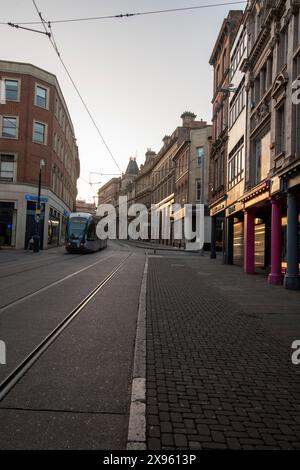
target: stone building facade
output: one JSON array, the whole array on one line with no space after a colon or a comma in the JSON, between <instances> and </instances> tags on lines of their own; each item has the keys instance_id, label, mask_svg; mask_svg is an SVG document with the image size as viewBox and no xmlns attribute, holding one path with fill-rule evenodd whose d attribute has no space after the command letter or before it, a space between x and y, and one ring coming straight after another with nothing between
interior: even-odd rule
<instances>
[{"instance_id":1,"label":"stone building facade","mask_svg":"<svg viewBox=\"0 0 300 470\"><path fill-rule=\"evenodd\" d=\"M261 271L268 275L268 282L272 284L282 284L289 289L299 289L300 235L300 64L300 0L249 0L230 51L230 75L227 93L229 97L229 109L228 120L229 124L224 181L226 177L226 193L223 203L226 213L226 223L224 232L226 241L225 259L227 263L242 264L245 272L251 274ZM210 209L213 216L214 206L212 201ZM212 257L216 256L213 249Z\"/></svg>"},{"instance_id":2,"label":"stone building facade","mask_svg":"<svg viewBox=\"0 0 300 470\"><path fill-rule=\"evenodd\" d=\"M244 257L244 216L243 205L240 199L244 192L245 188L245 175L246 121L246 101L245 74L240 70L246 60L247 54L247 34L244 19L241 24L235 38L230 51L230 65L229 80L230 86L227 93L229 102L228 111L228 134L226 172L227 177L226 210L226 223L225 227L226 239L226 263L232 264L242 265Z\"/></svg>"},{"instance_id":3,"label":"stone building facade","mask_svg":"<svg viewBox=\"0 0 300 470\"><path fill-rule=\"evenodd\" d=\"M242 201L245 207L245 221L244 226L245 236L244 267L246 272L253 273L260 262L269 272L268 282L279 285L283 280L286 288L299 289L299 217L300 179L299 175L300 165L300 116L297 92L299 88L300 68L300 2L296 0L283 0L271 1L253 0L248 3L245 20L248 36L248 58L243 68L246 76L247 102L247 155L245 171L245 191ZM257 247L259 245L257 224L261 224L261 260L257 259Z\"/></svg>"},{"instance_id":4,"label":"stone building facade","mask_svg":"<svg viewBox=\"0 0 300 470\"><path fill-rule=\"evenodd\" d=\"M175 218L181 216L184 225L185 210L184 205L188 204L192 205L192 217L196 218L196 210L197 204L204 204L204 235L205 249L210 245L210 234L211 228L208 204L209 152L209 145L212 133L212 126L207 124L205 121L192 121L196 127L190 127L188 136L179 146L173 158L174 172L174 202L180 204L182 208L178 213L174 214ZM174 240L174 244L188 248L190 242L183 236L181 240ZM196 115L192 115L192 119L195 119Z\"/></svg>"},{"instance_id":5,"label":"stone building facade","mask_svg":"<svg viewBox=\"0 0 300 470\"><path fill-rule=\"evenodd\" d=\"M185 210L174 213L173 206L175 202L182 205L190 204L195 212L197 204L203 203L206 207L205 214L206 242L210 242L210 219L208 213L208 191L207 187L208 177L209 145L212 126L202 120L196 121L196 115L190 112L186 112L181 115L182 125L176 128L172 135L163 137L163 146L157 154L150 149L146 151L144 163L138 168L135 158L130 158L126 171L121 178L114 178L100 188L98 194L98 203L112 203L117 210L117 215L121 213L117 196L127 196L128 209L132 204L143 204L148 210L148 239L152 238L164 244L186 246L186 242L184 238L174 241L173 225L174 217L180 219L184 224ZM164 233L162 222L162 211L166 211L170 222L169 230ZM151 208L156 209L159 214L159 224L152 220ZM129 213L128 223L132 218ZM107 195L114 194L113 198Z\"/></svg>"},{"instance_id":6,"label":"stone building facade","mask_svg":"<svg viewBox=\"0 0 300 470\"><path fill-rule=\"evenodd\" d=\"M109 180L109 181L99 188L98 193L98 205L103 204L111 204L115 207L117 207L118 203L118 199L121 187L121 177L116 177Z\"/></svg>"}]
</instances>

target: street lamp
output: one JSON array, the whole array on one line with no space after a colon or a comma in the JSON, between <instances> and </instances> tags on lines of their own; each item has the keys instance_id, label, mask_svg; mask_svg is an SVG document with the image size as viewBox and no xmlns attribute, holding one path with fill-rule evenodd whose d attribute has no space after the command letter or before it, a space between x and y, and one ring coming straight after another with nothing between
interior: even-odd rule
<instances>
[{"instance_id":1,"label":"street lamp","mask_svg":"<svg viewBox=\"0 0 300 470\"><path fill-rule=\"evenodd\" d=\"M40 246L40 232L39 227L41 215L41 187L42 169L45 165L45 161L42 159L40 160L39 173L38 193L38 197L36 209L35 213L36 231L34 238L34 247L33 251L35 252L39 252Z\"/></svg>"}]
</instances>

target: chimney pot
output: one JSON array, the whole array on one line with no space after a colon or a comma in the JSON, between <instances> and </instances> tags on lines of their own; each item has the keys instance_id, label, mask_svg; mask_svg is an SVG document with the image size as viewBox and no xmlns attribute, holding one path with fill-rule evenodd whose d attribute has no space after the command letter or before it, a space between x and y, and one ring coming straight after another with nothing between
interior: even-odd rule
<instances>
[{"instance_id":1,"label":"chimney pot","mask_svg":"<svg viewBox=\"0 0 300 470\"><path fill-rule=\"evenodd\" d=\"M165 135L163 139L162 139L165 145L169 145L168 144L170 141L171 137L169 135Z\"/></svg>"},{"instance_id":2,"label":"chimney pot","mask_svg":"<svg viewBox=\"0 0 300 470\"><path fill-rule=\"evenodd\" d=\"M187 111L181 115L182 122L182 126L184 127L188 127L195 121L196 117L196 115L194 113Z\"/></svg>"}]
</instances>

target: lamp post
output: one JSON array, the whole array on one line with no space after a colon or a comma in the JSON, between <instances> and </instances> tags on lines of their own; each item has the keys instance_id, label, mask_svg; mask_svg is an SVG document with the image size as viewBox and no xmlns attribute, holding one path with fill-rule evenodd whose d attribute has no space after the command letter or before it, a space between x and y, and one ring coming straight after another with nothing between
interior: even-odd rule
<instances>
[{"instance_id":1,"label":"lamp post","mask_svg":"<svg viewBox=\"0 0 300 470\"><path fill-rule=\"evenodd\" d=\"M35 213L36 231L34 238L34 247L33 251L35 252L39 252L40 246L40 233L39 226L40 228L41 208L41 187L42 169L45 165L45 162L42 158L40 161L39 174L38 193L38 197L36 209Z\"/></svg>"}]
</instances>

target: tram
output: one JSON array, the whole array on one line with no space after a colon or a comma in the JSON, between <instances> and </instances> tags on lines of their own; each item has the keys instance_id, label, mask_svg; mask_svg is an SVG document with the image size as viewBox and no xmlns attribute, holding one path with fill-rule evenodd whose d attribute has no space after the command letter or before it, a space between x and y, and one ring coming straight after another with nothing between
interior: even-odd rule
<instances>
[{"instance_id":1,"label":"tram","mask_svg":"<svg viewBox=\"0 0 300 470\"><path fill-rule=\"evenodd\" d=\"M66 233L65 247L68 252L95 252L107 247L107 240L102 240L98 238L96 231L97 223L99 222L100 218L88 213L77 212L69 214L67 222Z\"/></svg>"}]
</instances>

